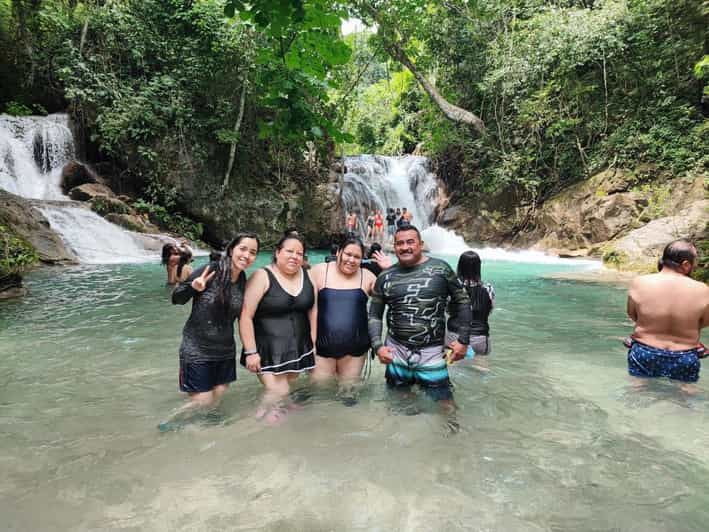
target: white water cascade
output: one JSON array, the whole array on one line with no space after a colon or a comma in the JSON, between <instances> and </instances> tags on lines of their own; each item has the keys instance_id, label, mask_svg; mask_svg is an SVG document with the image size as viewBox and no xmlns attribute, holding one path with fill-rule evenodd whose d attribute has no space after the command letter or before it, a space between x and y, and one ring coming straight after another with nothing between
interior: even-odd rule
<instances>
[{"instance_id":1,"label":"white water cascade","mask_svg":"<svg viewBox=\"0 0 709 532\"><path fill-rule=\"evenodd\" d=\"M19 196L35 200L35 204L48 220L52 229L61 236L65 244L78 258L80 262L93 263L141 262L154 259L128 232L107 221L78 202L73 202L61 192L60 182L62 169L74 156L74 142L66 114L55 114L44 117L17 117L0 114L0 188Z\"/></svg>"},{"instance_id":2,"label":"white water cascade","mask_svg":"<svg viewBox=\"0 0 709 532\"><path fill-rule=\"evenodd\" d=\"M354 211L358 214L360 232L363 237L367 214L380 209L385 216L388 208L406 207L413 215L412 223L421 229L429 226L439 199L439 187L435 175L430 171L428 158L418 156L407 156L395 157L372 155L346 157L345 162L347 170L344 177L343 203L347 212Z\"/></svg>"},{"instance_id":3,"label":"white water cascade","mask_svg":"<svg viewBox=\"0 0 709 532\"><path fill-rule=\"evenodd\" d=\"M386 215L387 208L407 207L413 214L412 223L420 229L427 248L432 254L444 256L457 256L467 250L473 249L485 260L496 260L527 263L548 264L569 264L600 267L599 261L561 258L530 250L509 250L471 245L456 233L435 224L436 210L441 199L440 186L436 176L430 169L430 163L427 158L419 156L405 156L395 157L372 155L359 155L345 158L346 172L344 178L343 202L346 211L358 213L360 236L364 238L366 217L371 211L380 210Z\"/></svg>"}]
</instances>

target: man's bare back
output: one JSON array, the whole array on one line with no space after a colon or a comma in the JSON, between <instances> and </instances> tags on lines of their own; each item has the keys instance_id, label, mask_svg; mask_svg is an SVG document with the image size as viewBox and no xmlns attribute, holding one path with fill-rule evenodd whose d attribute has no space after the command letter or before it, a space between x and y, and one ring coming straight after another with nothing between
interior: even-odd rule
<instances>
[{"instance_id":1,"label":"man's bare back","mask_svg":"<svg viewBox=\"0 0 709 532\"><path fill-rule=\"evenodd\" d=\"M701 329L709 324L709 286L669 268L665 268L658 273L640 276L633 281L628 291L627 311L629 316L635 323L635 329L632 337L639 342L656 348L677 351L692 349L699 344Z\"/></svg>"}]
</instances>

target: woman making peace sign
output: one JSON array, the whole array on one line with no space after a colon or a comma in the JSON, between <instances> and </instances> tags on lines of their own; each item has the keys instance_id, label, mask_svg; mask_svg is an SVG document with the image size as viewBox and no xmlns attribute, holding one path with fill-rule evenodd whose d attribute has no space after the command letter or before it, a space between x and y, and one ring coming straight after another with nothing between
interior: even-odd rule
<instances>
[{"instance_id":1,"label":"woman making peace sign","mask_svg":"<svg viewBox=\"0 0 709 532\"><path fill-rule=\"evenodd\" d=\"M259 248L259 241L255 233L240 233L229 243L222 258L195 271L186 281L179 284L172 295L173 304L184 304L192 298L192 310L183 330L183 337L179 352L180 360L179 389L189 394L191 400L173 414L172 419L198 408L212 408L217 406L230 383L236 380L234 322L241 312L246 281L245 271L255 261Z\"/></svg>"}]
</instances>

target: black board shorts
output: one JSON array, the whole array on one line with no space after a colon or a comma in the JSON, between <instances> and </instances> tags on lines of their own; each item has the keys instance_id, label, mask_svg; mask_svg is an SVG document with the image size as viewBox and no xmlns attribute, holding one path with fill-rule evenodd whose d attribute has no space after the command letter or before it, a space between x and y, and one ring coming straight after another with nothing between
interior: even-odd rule
<instances>
[{"instance_id":1,"label":"black board shorts","mask_svg":"<svg viewBox=\"0 0 709 532\"><path fill-rule=\"evenodd\" d=\"M180 391L191 393L195 393L208 392L218 385L227 384L236 381L236 362L235 358L225 360L212 362L191 363L191 362L180 361L179 380L179 387Z\"/></svg>"}]
</instances>

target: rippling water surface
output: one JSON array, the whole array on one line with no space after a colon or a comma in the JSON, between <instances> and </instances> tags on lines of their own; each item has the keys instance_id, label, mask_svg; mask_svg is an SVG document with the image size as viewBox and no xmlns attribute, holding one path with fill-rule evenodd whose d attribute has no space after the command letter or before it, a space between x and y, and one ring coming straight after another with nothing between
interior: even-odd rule
<instances>
[{"instance_id":1,"label":"rippling water surface","mask_svg":"<svg viewBox=\"0 0 709 532\"><path fill-rule=\"evenodd\" d=\"M495 284L499 300L491 321L495 351L487 375L460 366L452 369L461 432L450 436L435 408L420 397L415 400L387 395L382 366L375 364L356 407L345 407L330 389L310 390L303 379L301 409L290 414L282 424L271 428L253 417L261 389L254 376L241 369L217 416L203 419L175 432L159 433L155 425L183 400L177 389L177 348L189 307L170 306L162 268L156 264L98 266L43 270L26 278L30 295L20 301L0 303L0 510L4 530L319 530L644 531L706 531L709 520L709 414L707 376L702 376L699 396L688 398L667 382L658 382L645 391L631 390L626 372L624 350L618 339L631 330L624 314L625 292L618 288L543 278L545 274L568 266L487 262L484 276Z\"/></svg>"}]
</instances>

